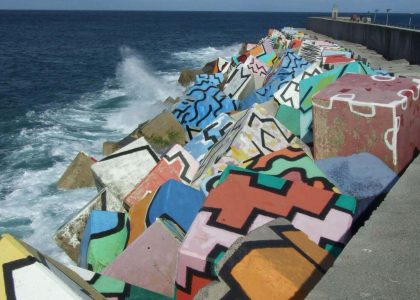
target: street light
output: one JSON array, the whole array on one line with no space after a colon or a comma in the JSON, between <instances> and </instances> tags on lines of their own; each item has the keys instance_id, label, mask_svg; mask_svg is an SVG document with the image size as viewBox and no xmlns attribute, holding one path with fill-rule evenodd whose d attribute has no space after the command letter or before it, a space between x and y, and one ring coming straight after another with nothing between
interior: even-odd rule
<instances>
[{"instance_id":1,"label":"street light","mask_svg":"<svg viewBox=\"0 0 420 300\"><path fill-rule=\"evenodd\" d=\"M375 9L374 20L373 22L375 23L376 21L376 15L379 11L379 9Z\"/></svg>"},{"instance_id":2,"label":"street light","mask_svg":"<svg viewBox=\"0 0 420 300\"><path fill-rule=\"evenodd\" d=\"M390 11L392 10L388 8L387 10L386 8L387 13L386 24L388 27L388 17L389 11Z\"/></svg>"}]
</instances>

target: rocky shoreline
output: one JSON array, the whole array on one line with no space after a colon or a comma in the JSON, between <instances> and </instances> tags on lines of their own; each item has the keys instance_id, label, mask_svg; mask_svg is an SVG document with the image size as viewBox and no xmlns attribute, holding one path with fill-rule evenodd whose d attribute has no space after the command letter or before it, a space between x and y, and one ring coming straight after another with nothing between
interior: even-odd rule
<instances>
[{"instance_id":1,"label":"rocky shoreline","mask_svg":"<svg viewBox=\"0 0 420 300\"><path fill-rule=\"evenodd\" d=\"M420 79L410 78L418 73L418 66L408 66L400 61L389 62L362 46L334 40L307 30L287 27L281 30L271 29L259 42L243 44L237 55L229 58L216 58L201 69L183 70L178 82L186 88L185 93L176 99L169 97L164 102L168 109L138 127L120 141L106 141L103 146L104 159L98 160L80 151L56 185L63 190L96 186L98 194L57 230L54 240L78 266L65 266L43 255L28 245L5 233L0 240L0 254L4 277L0 299L27 294L36 299L304 299L332 266L348 243L375 210L420 150Z\"/></svg>"}]
</instances>

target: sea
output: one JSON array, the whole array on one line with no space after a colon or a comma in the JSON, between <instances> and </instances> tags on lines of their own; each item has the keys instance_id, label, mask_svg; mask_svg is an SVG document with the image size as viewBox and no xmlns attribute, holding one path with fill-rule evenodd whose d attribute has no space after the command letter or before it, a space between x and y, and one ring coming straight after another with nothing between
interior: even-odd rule
<instances>
[{"instance_id":1,"label":"sea","mask_svg":"<svg viewBox=\"0 0 420 300\"><path fill-rule=\"evenodd\" d=\"M70 263L70 259L53 243L53 234L63 222L83 207L97 192L95 188L66 191L57 189L56 183L78 152L83 151L98 159L102 159L102 143L108 140L117 141L136 128L138 124L153 117L161 111L163 101L169 96L175 98L183 93L184 89L177 83L180 69L200 67L218 57L228 57L237 53L242 42L256 42L267 33L268 28L281 28L285 26L305 27L307 18L311 16L330 15L327 13L159 12L73 11L0 11L0 234L8 232L32 245L40 251L64 263ZM390 21L396 23L408 22L409 15L391 15ZM411 22L420 26L420 18L416 15ZM378 21L385 20L384 14L378 16Z\"/></svg>"}]
</instances>

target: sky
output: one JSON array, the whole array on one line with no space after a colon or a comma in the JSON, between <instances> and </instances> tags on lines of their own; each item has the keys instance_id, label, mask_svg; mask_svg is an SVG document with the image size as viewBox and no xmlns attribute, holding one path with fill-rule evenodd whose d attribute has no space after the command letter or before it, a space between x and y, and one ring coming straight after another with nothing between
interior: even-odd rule
<instances>
[{"instance_id":1,"label":"sky","mask_svg":"<svg viewBox=\"0 0 420 300\"><path fill-rule=\"evenodd\" d=\"M247 11L300 12L322 12L331 11L333 4L337 4L340 12L362 12L373 11L378 8L383 13L387 7L393 10L391 12L409 12L420 13L420 0L315 0L208 0L0 0L0 9L35 9L78 10L170 10L193 11Z\"/></svg>"}]
</instances>

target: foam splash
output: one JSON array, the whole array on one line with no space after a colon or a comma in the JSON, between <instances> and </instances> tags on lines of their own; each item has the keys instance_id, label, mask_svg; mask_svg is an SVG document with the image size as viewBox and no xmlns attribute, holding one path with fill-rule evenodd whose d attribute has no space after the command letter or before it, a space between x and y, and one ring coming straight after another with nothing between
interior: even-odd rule
<instances>
[{"instance_id":1,"label":"foam splash","mask_svg":"<svg viewBox=\"0 0 420 300\"><path fill-rule=\"evenodd\" d=\"M173 73L157 72L151 69L143 59L141 55L126 46L121 49L122 60L117 67L117 79L121 87L125 92L129 100L128 105L120 111L109 118L106 126L109 128L117 129L127 133L131 132L135 128L141 123L150 119L166 108L163 102L167 97L171 96L175 98L182 94L182 89L177 83L177 73Z\"/></svg>"}]
</instances>

